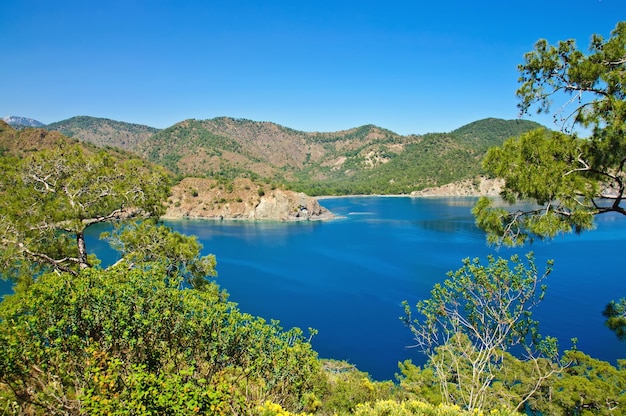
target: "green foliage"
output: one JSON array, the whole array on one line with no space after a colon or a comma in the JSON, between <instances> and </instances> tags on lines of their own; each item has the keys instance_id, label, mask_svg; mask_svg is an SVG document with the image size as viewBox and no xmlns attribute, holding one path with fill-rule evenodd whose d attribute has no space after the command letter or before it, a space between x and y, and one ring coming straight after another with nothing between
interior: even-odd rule
<instances>
[{"instance_id":1,"label":"green foliage","mask_svg":"<svg viewBox=\"0 0 626 416\"><path fill-rule=\"evenodd\" d=\"M606 318L605 325L614 332L620 341L626 341L626 299L623 298L618 301L611 301L605 308L602 315Z\"/></svg>"},{"instance_id":2,"label":"green foliage","mask_svg":"<svg viewBox=\"0 0 626 416\"><path fill-rule=\"evenodd\" d=\"M565 351L560 368L556 371L548 371L555 366L546 360L522 360L503 352L503 364L497 373L491 386L489 394L493 414L509 414L506 410L514 403L525 397L524 407L527 414L562 415L608 415L623 414L626 397L626 370L622 361L615 367L606 362L594 359L577 350ZM433 372L433 365L428 365L423 370L408 361L401 365L402 373L400 380L403 390L409 393L410 400L422 400L419 396L433 389L432 384L438 381ZM458 376L458 370L448 374L451 379ZM432 398L428 403L437 404Z\"/></svg>"},{"instance_id":3,"label":"green foliage","mask_svg":"<svg viewBox=\"0 0 626 416\"><path fill-rule=\"evenodd\" d=\"M562 232L581 231L593 228L593 216L608 212L626 213L621 204L624 193L624 162L626 155L626 60L626 22L619 22L607 40L598 35L593 35L588 54L578 49L574 40L561 41L555 47L540 39L532 52L525 54L525 62L519 66L521 85L517 92L522 112L526 113L536 106L538 113L549 113L554 99L563 99L564 104L554 114L555 120L563 123L563 131L572 132L578 126L592 129L591 138L584 140L563 134L540 131L529 133L518 140L508 141L500 148L491 150L485 161L485 168L489 173L505 179L504 197L510 202L529 200L539 206L509 214L501 209L493 209L483 201L476 210L478 224L489 232L492 240L512 244L523 243L533 236L550 237ZM565 108L572 110L563 116Z\"/></svg>"},{"instance_id":4,"label":"green foliage","mask_svg":"<svg viewBox=\"0 0 626 416\"><path fill-rule=\"evenodd\" d=\"M385 400L394 397L397 393L397 388L391 381L383 382L376 382L371 380L368 374L358 370L353 366L345 362L329 360L324 360L323 365L326 376L326 384L325 391L321 398L322 405L317 411L322 414L352 414L359 403L373 402L377 400Z\"/></svg>"},{"instance_id":5,"label":"green foliage","mask_svg":"<svg viewBox=\"0 0 626 416\"><path fill-rule=\"evenodd\" d=\"M502 144L503 139L517 137L524 133L541 127L539 124L528 120L517 119L513 120L505 120L493 118L488 118L467 124L453 131L452 134L464 142L473 145L475 152L483 152L494 146Z\"/></svg>"},{"instance_id":6,"label":"green foliage","mask_svg":"<svg viewBox=\"0 0 626 416\"><path fill-rule=\"evenodd\" d=\"M615 367L606 362L594 359L578 350L566 351L563 360L568 363L561 373L553 375L547 382L529 402L531 408L543 414L557 415L579 415L583 416L624 414L626 401L626 370L622 361Z\"/></svg>"},{"instance_id":7,"label":"green foliage","mask_svg":"<svg viewBox=\"0 0 626 416\"><path fill-rule=\"evenodd\" d=\"M120 253L124 262L131 265L138 263L157 262L163 264L168 276L181 276L187 284L194 288L199 289L208 284L206 277L218 275L215 270L216 260L214 255L199 257L202 247L195 236L187 236L173 231L168 227L157 223L153 220L146 220L139 222L118 224L113 233L102 235L110 240L111 246Z\"/></svg>"},{"instance_id":8,"label":"green foliage","mask_svg":"<svg viewBox=\"0 0 626 416\"><path fill-rule=\"evenodd\" d=\"M430 404L414 400L410 401L398 402L390 400L384 401L375 401L377 402L358 405L354 414L357 416L448 416L481 416L485 414L478 411L466 411L455 405L442 405L434 406ZM488 413L489 416L512 416L521 415L520 413L497 409Z\"/></svg>"},{"instance_id":9,"label":"green foliage","mask_svg":"<svg viewBox=\"0 0 626 416\"><path fill-rule=\"evenodd\" d=\"M85 246L84 233L87 228L97 223L118 221L137 216L159 216L164 210L163 202L166 198L169 187L169 179L163 171L137 159L119 159L104 151L89 153L79 145L59 144L57 148L37 152L20 159L5 157L0 160L0 165L5 169L0 181L0 227L3 236L0 242L0 263L4 277L31 276L42 270L52 269L75 273L80 268L89 267L91 263Z\"/></svg>"},{"instance_id":10,"label":"green foliage","mask_svg":"<svg viewBox=\"0 0 626 416\"><path fill-rule=\"evenodd\" d=\"M490 174L505 180L506 186L502 193L503 199L513 205L518 201L533 201L537 206L533 208L521 207L515 211L492 207L492 201L486 198L479 201L473 210L478 226L487 231L490 242L508 245L517 245L536 238L551 238L560 233L588 230L593 227L593 216L600 211L595 201L600 185L598 175L592 172L578 172L579 156L587 145L585 141L559 133L540 129L525 134L518 138L507 140L502 147L491 148L484 160L484 168Z\"/></svg>"},{"instance_id":11,"label":"green foliage","mask_svg":"<svg viewBox=\"0 0 626 416\"><path fill-rule=\"evenodd\" d=\"M432 366L427 365L422 368L413 364L411 360L407 360L399 364L400 374L397 375L402 391L407 397L420 399L428 403L437 405L442 403L441 391L438 378L436 376Z\"/></svg>"},{"instance_id":12,"label":"green foliage","mask_svg":"<svg viewBox=\"0 0 626 416\"><path fill-rule=\"evenodd\" d=\"M169 275L162 264L146 263L133 269L120 265L108 270L88 269L75 276L64 274L47 274L38 279L29 289L8 297L0 306L0 381L9 387L23 410L40 408L49 414L83 414L86 408L89 414L127 414L138 408L144 414L188 414L190 409L201 413L221 414L244 413L268 399L294 411L303 409L303 395L312 391L320 372L319 361L300 330L283 331L276 322L269 323L239 311L234 304L225 301L215 285L202 291L180 288L181 278Z\"/></svg>"},{"instance_id":13,"label":"green foliage","mask_svg":"<svg viewBox=\"0 0 626 416\"><path fill-rule=\"evenodd\" d=\"M462 268L448 274L448 279L442 284L435 285L429 299L420 301L416 307L423 319L413 319L411 307L405 302L405 322L413 333L418 348L429 357L429 364L438 380L443 402L457 404L468 409L490 409L494 406L503 404L511 408L519 409L536 388L536 384L524 385L521 394L512 396L502 403L493 399L500 396L495 382L502 379L502 371L506 366L507 356L506 351L516 346L522 347L528 358L538 370L531 378L538 384L556 369L551 364L558 353L555 340L551 338L541 339L537 329L538 323L531 318L531 310L544 297L545 287L540 283L551 272L551 261L543 275L539 275L534 263L532 254L528 254L526 265L515 255L509 261L490 257L486 266L481 265L478 259L464 259ZM521 382L517 378L511 385ZM539 365L539 360L548 364Z\"/></svg>"},{"instance_id":14,"label":"green foliage","mask_svg":"<svg viewBox=\"0 0 626 416\"><path fill-rule=\"evenodd\" d=\"M626 39L626 22L618 22L609 39L593 34L587 54L578 49L574 40L561 41L552 46L545 40L538 40L533 51L525 55L524 63L519 66L521 87L517 91L521 113L527 113L534 108L540 113L549 113L554 100L562 100L562 104L554 114L555 121L562 123L563 130L570 135L537 131L523 135L520 139L507 141L502 147L490 150L485 160L485 170L495 176L505 179L504 198L510 203L531 203L531 205L508 209L493 206L489 200L481 199L473 210L478 225L488 233L488 242L510 245L522 244L537 238L551 238L560 233L585 231L593 228L595 215L611 212L626 215L626 210L622 205L626 181L624 166L626 159ZM614 304L607 307L608 326L618 332L619 338L623 327L619 313L615 314ZM592 130L589 139L580 140L573 132L580 126Z\"/></svg>"}]
</instances>

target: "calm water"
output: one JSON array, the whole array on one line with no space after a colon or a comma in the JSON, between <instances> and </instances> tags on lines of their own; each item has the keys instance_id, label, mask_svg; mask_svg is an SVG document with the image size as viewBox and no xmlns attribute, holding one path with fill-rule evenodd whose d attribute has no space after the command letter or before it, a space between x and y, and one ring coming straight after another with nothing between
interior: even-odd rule
<instances>
[{"instance_id":1,"label":"calm water","mask_svg":"<svg viewBox=\"0 0 626 416\"><path fill-rule=\"evenodd\" d=\"M398 370L397 363L409 358L421 365L425 358L409 347L412 343L411 334L398 318L402 315L401 301L407 300L412 304L428 296L433 284L445 280L447 270L458 270L464 257L486 257L489 253L509 258L513 251L487 247L482 233L476 228L470 211L475 198L443 198L353 197L321 200L323 205L343 218L327 222L269 223L181 221L170 223L179 231L197 236L204 245L204 252L216 254L218 262L218 283L230 293L242 310L265 317L280 320L284 327L316 328L319 332L312 342L321 357L347 360L378 379L392 379ZM626 281L623 269L623 244L626 239L626 219L618 216L599 217L598 230L578 236L571 235L531 246L541 271L549 258L555 259L555 269L547 281L549 294L535 312L544 335L556 336L564 348L570 347L570 338L578 337L579 348L595 357L614 362L618 358L626 357L626 344L619 343L613 334L604 327L601 312L607 301L626 295Z\"/></svg>"},{"instance_id":2,"label":"calm water","mask_svg":"<svg viewBox=\"0 0 626 416\"><path fill-rule=\"evenodd\" d=\"M178 231L197 236L204 246L204 253L215 253L218 263L218 283L230 293L230 299L238 303L241 310L270 319L278 319L284 327L316 328L320 333L312 340L321 357L347 360L379 380L394 378L398 362L409 358L421 365L425 359L416 350L408 348L412 343L411 334L398 318L402 315L401 301L407 300L413 305L421 298L426 298L434 284L445 280L447 271L458 269L464 257L485 257L490 254L508 257L513 253L505 248L498 251L486 246L484 236L475 226L470 210L475 200L470 198L449 198L353 197L321 200L322 205L344 218L323 222L285 223L266 223L195 221L177 221L168 223ZM532 248L540 271L548 258L555 259L555 269L547 281L548 291L545 299L535 312L535 317L540 320L542 334L556 336L562 347L569 348L571 338L578 337L580 349L592 356L612 362L626 356L626 343L619 343L613 334L604 327L601 313L607 301L626 295L623 249L626 238L626 219L618 216L598 217L598 229L579 236L570 235L545 243L535 244L518 252L524 253ZM102 243L90 240L90 249L106 251Z\"/></svg>"}]
</instances>

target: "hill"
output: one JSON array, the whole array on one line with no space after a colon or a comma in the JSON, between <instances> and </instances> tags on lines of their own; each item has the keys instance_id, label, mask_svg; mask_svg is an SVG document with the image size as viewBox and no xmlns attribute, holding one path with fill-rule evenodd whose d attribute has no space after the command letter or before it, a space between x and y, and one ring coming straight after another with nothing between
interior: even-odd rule
<instances>
[{"instance_id":1,"label":"hill","mask_svg":"<svg viewBox=\"0 0 626 416\"><path fill-rule=\"evenodd\" d=\"M135 154L121 149L111 148L104 149L89 142L82 142L78 139L68 137L57 131L51 131L46 128L14 128L0 119L0 156L8 155L19 157L23 157L38 151L49 149L65 145L80 144L83 150L87 153L93 153L105 151L115 158L122 160L122 159L137 158Z\"/></svg>"},{"instance_id":2,"label":"hill","mask_svg":"<svg viewBox=\"0 0 626 416\"><path fill-rule=\"evenodd\" d=\"M189 177L184 179L172 188L165 217L172 218L235 219L293 221L330 219L334 216L319 204L317 200L302 193L275 188L264 184L256 183L247 178L239 178L227 183L222 183L213 179L193 178Z\"/></svg>"},{"instance_id":3,"label":"hill","mask_svg":"<svg viewBox=\"0 0 626 416\"><path fill-rule=\"evenodd\" d=\"M29 153L55 146L62 142L77 142L77 139L72 140L57 132L50 131L40 128L33 128L15 129L3 120L0 120L0 155L9 154L15 156L21 157Z\"/></svg>"},{"instance_id":4,"label":"hill","mask_svg":"<svg viewBox=\"0 0 626 416\"><path fill-rule=\"evenodd\" d=\"M143 125L116 121L108 119L85 116L72 117L72 118L47 125L46 129L60 132L66 136L78 139L82 141L91 143L101 147L109 146L127 150L133 150L142 144L146 140L155 133L159 131L159 129Z\"/></svg>"},{"instance_id":5,"label":"hill","mask_svg":"<svg viewBox=\"0 0 626 416\"><path fill-rule=\"evenodd\" d=\"M209 120L186 120L151 136L137 151L151 161L162 164L183 176L202 176L232 179L239 177L259 178L282 184L311 195L332 194L372 194L407 193L427 187L438 186L480 174L480 160L488 148L520 133L540 127L537 123L521 120L484 119L449 133L434 133L421 136L403 136L373 125L368 125L344 131L326 133L298 131L272 123L222 117Z\"/></svg>"},{"instance_id":6,"label":"hill","mask_svg":"<svg viewBox=\"0 0 626 416\"><path fill-rule=\"evenodd\" d=\"M90 117L75 117L46 127L100 146L111 146L129 150L151 161L165 166L180 176L204 177L230 181L244 177L276 184L312 195L377 194L405 194L477 176L481 173L480 160L489 147L501 144L505 139L539 127L537 123L525 120L506 120L491 118L477 121L461 127L449 133L430 133L420 136L412 135L404 136L374 125L368 125L337 132L303 132L273 123L223 117L206 120L189 119L162 130L146 126Z\"/></svg>"}]
</instances>

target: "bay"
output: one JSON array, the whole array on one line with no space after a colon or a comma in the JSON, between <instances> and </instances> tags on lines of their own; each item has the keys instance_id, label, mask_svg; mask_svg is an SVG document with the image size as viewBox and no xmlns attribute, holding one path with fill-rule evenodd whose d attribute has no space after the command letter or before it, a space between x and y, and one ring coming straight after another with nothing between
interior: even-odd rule
<instances>
[{"instance_id":1,"label":"bay","mask_svg":"<svg viewBox=\"0 0 626 416\"><path fill-rule=\"evenodd\" d=\"M346 360L378 380L393 379L398 370L398 362L410 359L421 366L426 358L410 347L413 343L410 332L401 322L403 299L414 305L420 299L427 298L434 284L445 281L446 272L460 268L462 259L478 257L484 261L489 254L508 258L514 253L533 251L540 272L548 259L555 259L554 271L547 280L548 291L544 301L534 310L534 317L539 320L541 334L558 337L562 349L571 347L570 339L576 337L579 349L592 356L616 364L617 359L626 357L626 344L619 342L613 333L604 327L601 313L607 302L626 295L626 281L623 270L623 249L626 238L626 218L618 215L597 216L597 229L580 235L567 235L514 250L486 246L484 234L476 228L471 212L475 198L350 197L322 199L320 203L340 217L331 221L266 222L189 220L167 221L175 230L198 238L203 245L203 254L215 253L217 260L217 283L230 294L230 300L238 303L241 310L268 319L278 319L283 327L314 328L320 332L311 340L320 357ZM97 253L105 265L113 263L117 255L96 238L104 228L97 227L89 230L88 247Z\"/></svg>"},{"instance_id":2,"label":"bay","mask_svg":"<svg viewBox=\"0 0 626 416\"><path fill-rule=\"evenodd\" d=\"M341 217L332 221L298 223L213 221L177 221L169 223L178 231L197 236L204 246L204 253L215 253L218 263L218 282L242 310L268 319L278 319L284 327L316 328L319 332L311 342L321 357L346 360L378 380L393 379L398 370L398 362L410 359L421 366L426 358L410 347L413 343L409 330L401 323L403 299L413 305L420 299L427 298L434 284L445 280L447 271L460 269L462 259L478 257L485 261L488 254L507 258L514 253L534 252L539 269L543 272L547 259L555 259L555 268L547 281L548 293L533 315L540 321L541 334L558 337L562 349L571 347L570 339L578 338L578 348L594 357L616 363L617 358L623 358L626 347L603 324L602 310L608 301L626 295L622 252L626 238L626 219L616 215L599 216L597 230L577 235L567 235L514 250L486 246L484 234L475 226L471 211L476 198L350 197L323 199L320 203Z\"/></svg>"}]
</instances>

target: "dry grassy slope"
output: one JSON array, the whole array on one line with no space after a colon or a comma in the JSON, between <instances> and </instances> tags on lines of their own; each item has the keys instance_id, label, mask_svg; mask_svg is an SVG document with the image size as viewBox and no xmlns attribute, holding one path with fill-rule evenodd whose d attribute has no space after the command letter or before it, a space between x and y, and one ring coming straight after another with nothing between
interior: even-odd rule
<instances>
[{"instance_id":1,"label":"dry grassy slope","mask_svg":"<svg viewBox=\"0 0 626 416\"><path fill-rule=\"evenodd\" d=\"M69 143L76 142L76 140L69 139L60 133L54 131L50 132L41 128L29 128L16 130L5 122L0 119L0 148L10 154L21 157L33 152L57 146L61 143Z\"/></svg>"},{"instance_id":2,"label":"dry grassy slope","mask_svg":"<svg viewBox=\"0 0 626 416\"><path fill-rule=\"evenodd\" d=\"M320 206L316 199L303 194L287 190L271 189L267 186L254 183L250 180L245 178L236 179L231 183L222 183L214 179L186 178L172 188L172 193L169 199L165 218L182 218L276 220L284 221L297 220L326 219L333 217L326 209Z\"/></svg>"},{"instance_id":3,"label":"dry grassy slope","mask_svg":"<svg viewBox=\"0 0 626 416\"><path fill-rule=\"evenodd\" d=\"M146 141L139 151L144 156L155 162L163 163L182 174L202 176L212 172L223 172L228 170L249 171L264 177L271 177L279 171L288 179L295 172L312 165L341 169L348 153L359 154L367 160L367 166L372 167L385 162L384 153L399 153L403 151L404 145L419 140L413 136L401 136L387 130L374 126L366 126L332 133L304 132L294 130L269 122L259 122L222 117L208 120L186 120L159 132Z\"/></svg>"}]
</instances>

